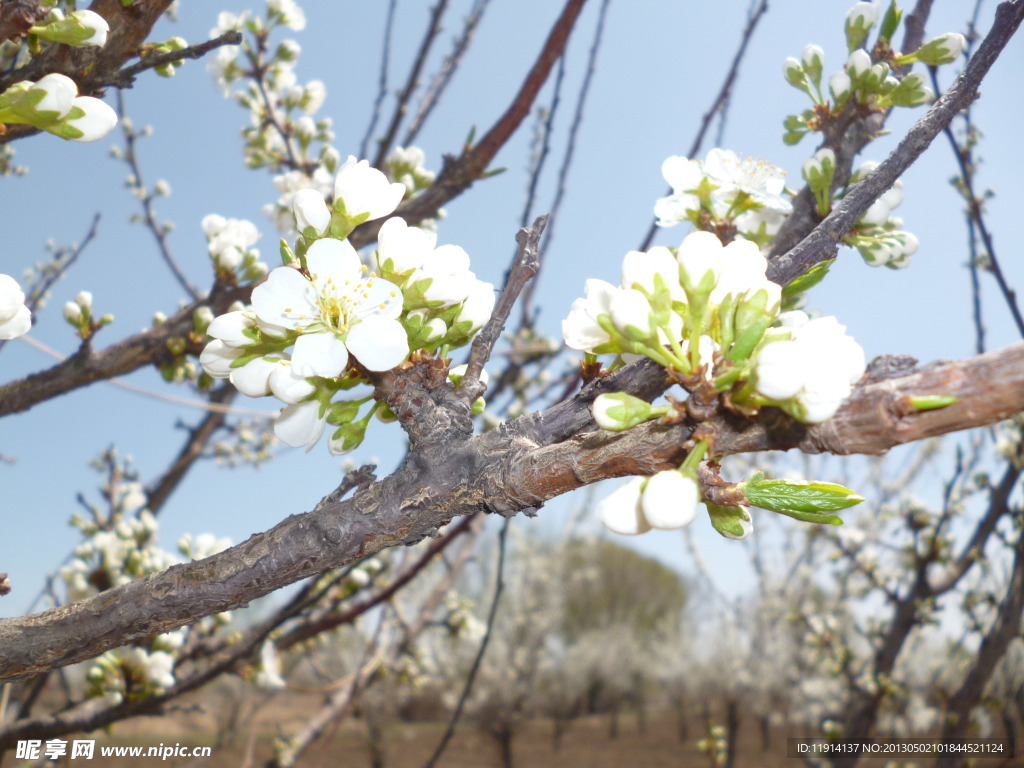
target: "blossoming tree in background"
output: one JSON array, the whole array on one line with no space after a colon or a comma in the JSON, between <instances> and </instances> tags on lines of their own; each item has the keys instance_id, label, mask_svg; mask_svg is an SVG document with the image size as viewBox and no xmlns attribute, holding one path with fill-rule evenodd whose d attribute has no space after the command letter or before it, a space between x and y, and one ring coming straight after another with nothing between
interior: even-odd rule
<instances>
[{"instance_id":1,"label":"blossoming tree in background","mask_svg":"<svg viewBox=\"0 0 1024 768\"><path fill-rule=\"evenodd\" d=\"M157 311L151 328L96 351L96 336L114 317L94 314L92 293L81 291L62 311L82 345L75 357L0 387L0 416L17 413L94 382L153 364L166 380L206 398L210 409L167 472L149 483L113 448L97 459L102 499L71 519L84 540L60 570L54 608L30 617L0 620L0 675L16 715L0 714L0 748L94 729L156 710L217 678L235 676L267 692L287 687L315 639L342 636L345 678L303 728L276 745L267 765L291 765L390 670L412 689L439 685L454 726L463 711L496 723L506 765L519 717L539 711L568 720L597 689L617 708L656 680L678 687L692 658L677 625L568 627L569 595L544 594L543 578L597 582L602 557L583 558L579 574L544 574L580 553L571 540L557 557L528 552L508 587L498 570L490 612L475 616L455 593L485 515L534 514L549 499L604 479L631 477L594 506L597 518L616 535L686 528L704 511L718 534L737 541L755 535L753 507L786 517L786 535L803 543L786 549L778 581L763 568L761 601L726 622L709 689L719 682L732 703L725 733L711 724L703 747L716 762L735 757L736 709L745 699L765 723L789 690L792 719L831 736L918 731L939 722L946 743L965 737L984 691L1019 630L1024 603L1024 545L1014 493L1022 467L1019 414L1024 411L1024 346L919 368L899 357L869 361L840 319L806 308L805 292L827 276L841 244L872 266L908 268L921 243L892 212L903 201L902 173L976 95L979 84L1024 17L1024 0L1004 3L976 51L956 32L925 40L928 3L907 14L897 4L859 3L844 17L845 63L829 77L818 45L784 62L783 76L811 105L784 120L784 143L810 142L801 189L789 188L779 167L720 148L666 158L661 170L671 193L651 203L657 225L680 234L672 247L643 245L623 256L618 283L587 275L581 297L565 307L561 341L573 354L556 397L542 384L564 359L524 313L517 329L509 322L516 300L529 302L548 218L526 216L502 291L476 276L468 252L443 240L443 206L489 175L496 154L529 112L579 18L585 0L567 0L512 107L478 140L474 135L434 173L412 140L437 103L488 3L477 2L400 145L396 137L419 73L415 68L377 150L336 149L322 81L298 82L299 45L273 35L305 27L305 13L291 0L268 0L264 13L221 14L209 42L192 47L179 38L142 45L171 0L96 1L89 11L30 1L0 5L2 160L10 172L13 141L99 140L115 127L119 116L100 97L151 70L168 77L188 59L207 55L220 88L250 114L242 145L248 167L271 170L279 197L263 209L282 235L275 267L255 247L260 235L253 222L211 214L203 218L212 286L198 291L169 256L151 204L168 189L142 186L133 145L142 134L123 119L124 150L145 221L189 303L171 316ZM266 462L276 441L291 446L349 454L379 422L398 422L407 438L405 459L393 474L377 479L371 466L354 469L317 506L237 545L211 534L185 536L174 555L160 547L156 515L196 462L212 445L225 463ZM795 448L806 453L879 454L894 446L1010 419L997 453L977 442L937 508L909 500L897 480L864 526L838 527L875 478L787 477L757 454ZM961 594L981 648L939 706L900 660L946 594ZM71 264L59 259L31 285L0 274L0 340L26 336L50 286ZM857 160L894 109L915 109L921 118L884 163ZM41 712L36 698L59 669L80 661L85 669L58 714ZM268 614L236 629L232 610L298 580L302 585ZM571 689L557 677L574 664L592 683L548 710L531 689ZM229 415L238 392L280 405L270 424ZM914 64L936 68L965 60L963 72L939 99ZM880 596L893 610L884 623L863 622L845 603ZM813 582L831 555L840 588L828 591ZM981 214L965 159L961 187L976 223ZM495 620L502 590L515 590L511 619ZM507 665L480 665L492 634ZM978 575L981 562L1008 569L1004 585ZM1001 479L974 473L994 452L1000 456ZM561 645L522 627L533 612ZM682 613L682 587L674 583L666 617ZM443 643L429 633L439 615L452 634ZM896 558L880 554L883 530L892 532ZM764 2L748 21L747 39L765 10ZM956 547L954 522L972 532Z\"/></svg>"}]
</instances>

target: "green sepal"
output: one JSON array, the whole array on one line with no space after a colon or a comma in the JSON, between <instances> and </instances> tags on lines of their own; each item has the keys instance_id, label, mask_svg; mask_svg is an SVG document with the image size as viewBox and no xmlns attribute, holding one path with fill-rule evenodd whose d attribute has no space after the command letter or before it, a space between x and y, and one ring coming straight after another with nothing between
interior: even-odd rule
<instances>
[{"instance_id":1,"label":"green sepal","mask_svg":"<svg viewBox=\"0 0 1024 768\"><path fill-rule=\"evenodd\" d=\"M364 441L367 424L366 419L360 421L344 424L337 429L333 434L331 439L335 441L342 440L341 452L346 453L358 447Z\"/></svg>"},{"instance_id":2,"label":"green sepal","mask_svg":"<svg viewBox=\"0 0 1024 768\"><path fill-rule=\"evenodd\" d=\"M902 10L898 8L896 0L892 0L881 23L879 33L879 42L889 42L897 30L902 16Z\"/></svg>"},{"instance_id":3,"label":"green sepal","mask_svg":"<svg viewBox=\"0 0 1024 768\"><path fill-rule=\"evenodd\" d=\"M295 253L284 239L282 237L279 241L279 252L283 266L288 266L297 262L298 260Z\"/></svg>"},{"instance_id":4,"label":"green sepal","mask_svg":"<svg viewBox=\"0 0 1024 768\"><path fill-rule=\"evenodd\" d=\"M326 421L333 426L349 424L357 418L360 409L365 400L352 401L342 400L343 401L332 402L326 409Z\"/></svg>"},{"instance_id":5,"label":"green sepal","mask_svg":"<svg viewBox=\"0 0 1024 768\"><path fill-rule=\"evenodd\" d=\"M748 526L752 526L752 520L745 507L717 505L709 502L705 502L712 525L718 533L727 538L741 540L747 538L751 532Z\"/></svg>"},{"instance_id":6,"label":"green sepal","mask_svg":"<svg viewBox=\"0 0 1024 768\"><path fill-rule=\"evenodd\" d=\"M805 292L822 281L828 272L835 259L834 258L815 265L805 272L800 275L787 285L783 286L782 293L783 298L788 298Z\"/></svg>"},{"instance_id":7,"label":"green sepal","mask_svg":"<svg viewBox=\"0 0 1024 768\"><path fill-rule=\"evenodd\" d=\"M845 487L837 484L822 482L809 482L780 479L767 479L761 472L746 481L738 484L739 488L750 503L761 508L795 517L799 514L808 514L812 516L811 522L827 522L831 524L840 524L841 520L825 520L829 516L820 514L848 508L864 501L862 497Z\"/></svg>"}]
</instances>

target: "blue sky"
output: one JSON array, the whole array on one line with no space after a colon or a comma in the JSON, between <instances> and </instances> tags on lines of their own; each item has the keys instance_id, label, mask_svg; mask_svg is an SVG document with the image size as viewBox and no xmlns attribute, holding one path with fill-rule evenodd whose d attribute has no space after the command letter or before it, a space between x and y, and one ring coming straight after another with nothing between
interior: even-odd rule
<instances>
[{"instance_id":1,"label":"blue sky","mask_svg":"<svg viewBox=\"0 0 1024 768\"><path fill-rule=\"evenodd\" d=\"M652 204L666 189L659 170L665 156L686 152L731 60L747 10L747 0L707 2L613 2L566 200L536 297L542 330L557 335L560 321L588 276L617 280L622 254L639 244L650 222ZM17 276L44 257L48 237L63 245L80 240L96 211L104 213L98 239L55 289L31 336L66 355L75 351L75 339L60 317L62 304L83 289L93 292L97 312L114 312L117 321L96 338L101 347L147 326L154 310L172 314L184 296L161 262L148 233L127 221L138 205L122 185L127 167L107 156L117 133L93 145L68 144L45 134L14 145L28 177L3 179L8 203L0 211L0 271ZM9 571L16 592L0 601L0 616L23 613L48 574L78 541L68 523L78 492L94 497L99 477L86 468L88 460L110 444L133 456L145 483L161 472L185 438L177 423L195 423L201 412L96 384L0 421L0 452L15 462L0 465L1 571ZM970 356L973 350L962 204L947 182L954 173L950 148L940 139L905 176L906 200L897 212L922 243L909 269L898 272L868 268L852 251L844 251L828 280L811 293L809 306L838 316L869 354L910 353L924 360ZM169 80L145 74L126 97L135 124L153 125L154 135L139 146L145 180L167 179L174 194L158 203L160 216L176 224L169 244L194 284L207 286L212 278L199 221L208 213L253 220L264 234L259 246L270 262L277 235L258 209L277 197L269 174L243 168L238 133L248 118L241 109L221 97L202 63L191 62ZM784 83L781 62L813 41L825 48L827 73L845 60L841 21L851 2L774 0L754 39L734 91L722 146L780 165L798 187L800 163L815 149L811 138L795 148L781 145L782 118L805 107L804 96ZM309 454L291 448L260 470L199 466L161 514L164 547L172 548L182 533L210 531L239 541L287 516L311 508L341 477L340 462L321 445ZM493 0L465 63L419 142L434 170L444 154L456 151L473 126L483 132L501 114L532 61L561 5L543 0ZM324 79L329 97L319 115L332 117L341 155L358 152L376 87L386 2L306 2L307 30L290 34L302 45L299 80ZM1018 139L1023 120L1018 73L1024 71L1024 43L1015 38L984 84L974 117L984 134L979 182L997 193L987 209L1010 284L1024 285L1024 268L1007 233L1024 205ZM499 284L511 254L526 184L530 125L525 125L496 159L508 172L481 183L447 206L438 241L464 246L479 277ZM600 3L591 0L570 43L563 105L552 147L563 148L575 92L583 72ZM393 90L404 78L432 3L399 1L391 66ZM199 43L215 23L217 11L259 6L235 1L183 5L181 22L163 24L156 39L174 34ZM699 538L731 589L743 589L746 577L738 544L718 540L704 520L697 521ZM0 377L7 381L47 367L52 362L25 342L13 342L0 353ZM401 456L401 435L381 426L351 458L359 463L377 457L384 471ZM655 532L629 542L685 571L688 559L678 534ZM1017 340L1008 315L987 278L984 282L990 348ZM969 3L944 3L934 9L928 35L963 30ZM899 111L887 125L894 132L870 148L864 158L880 160L921 111ZM558 531L576 498L550 504L539 519L516 524ZM433 63L447 50L470 1L454 2ZM128 382L158 392L187 396L186 389L169 387L151 370L127 376ZM542 184L537 212L550 205L555 182L551 172ZM680 227L660 232L656 242L675 245L686 233ZM996 3L984 5L979 29L987 32ZM272 401L240 399L238 405L271 410Z\"/></svg>"}]
</instances>

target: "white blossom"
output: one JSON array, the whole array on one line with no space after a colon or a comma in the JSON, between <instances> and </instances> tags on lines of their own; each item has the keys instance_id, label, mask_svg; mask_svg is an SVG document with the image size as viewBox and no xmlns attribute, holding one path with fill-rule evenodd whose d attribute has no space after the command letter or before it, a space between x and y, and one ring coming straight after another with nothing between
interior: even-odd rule
<instances>
[{"instance_id":1,"label":"white blossom","mask_svg":"<svg viewBox=\"0 0 1024 768\"><path fill-rule=\"evenodd\" d=\"M382 279L362 276L364 270L354 249L347 241L321 239L312 244L306 254L309 277L292 267L282 267L272 270L266 281L254 289L252 296L254 310L259 320L301 332L291 356L296 375L333 377L342 374L347 366L350 352L369 370L379 371L388 370L401 363L409 352L406 331L397 320L402 308L402 293L394 284Z\"/></svg>"},{"instance_id":2,"label":"white blossom","mask_svg":"<svg viewBox=\"0 0 1024 768\"><path fill-rule=\"evenodd\" d=\"M305 232L307 228L312 227L316 235L320 236L324 234L331 220L331 212L322 195L313 188L299 189L294 195L292 203L296 229L300 232Z\"/></svg>"},{"instance_id":3,"label":"white blossom","mask_svg":"<svg viewBox=\"0 0 1024 768\"><path fill-rule=\"evenodd\" d=\"M16 280L8 275L0 273L0 339L7 340L22 336L31 329L31 314L25 303L25 295Z\"/></svg>"},{"instance_id":4,"label":"white blossom","mask_svg":"<svg viewBox=\"0 0 1024 768\"><path fill-rule=\"evenodd\" d=\"M353 156L349 156L336 175L334 186L334 198L336 203L340 200L344 202L345 213L351 218L366 213L369 220L377 219L392 213L403 199L405 192L405 185L398 183L391 183L382 172L370 166L368 160L358 160Z\"/></svg>"},{"instance_id":5,"label":"white blossom","mask_svg":"<svg viewBox=\"0 0 1024 768\"><path fill-rule=\"evenodd\" d=\"M804 313L796 311L784 314L784 326L792 329L790 338L770 340L759 352L755 361L755 389L765 397L778 403L792 415L806 423L820 423L829 420L852 390L852 386L865 372L865 358L863 350L833 317L821 317L810 321ZM788 349L777 348L788 345Z\"/></svg>"},{"instance_id":6,"label":"white blossom","mask_svg":"<svg viewBox=\"0 0 1024 768\"><path fill-rule=\"evenodd\" d=\"M612 297L617 289L611 284L599 279L588 279L585 283L586 298L576 299L571 306L569 314L562 322L562 330L565 343L568 347L581 351L592 352L598 347L611 341L611 336L597 323L597 318L603 315L610 315L610 305Z\"/></svg>"}]
</instances>

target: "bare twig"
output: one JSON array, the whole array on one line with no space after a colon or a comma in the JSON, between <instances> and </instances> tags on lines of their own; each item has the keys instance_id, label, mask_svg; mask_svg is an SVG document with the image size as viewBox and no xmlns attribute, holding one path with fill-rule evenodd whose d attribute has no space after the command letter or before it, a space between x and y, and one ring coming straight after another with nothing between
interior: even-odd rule
<instances>
[{"instance_id":1,"label":"bare twig","mask_svg":"<svg viewBox=\"0 0 1024 768\"><path fill-rule=\"evenodd\" d=\"M188 437L177 457L163 475L146 489L147 507L154 515L159 514L161 508L186 475L189 470L200 457L205 446L225 421L226 412L222 410L209 411L196 427L188 429ZM230 384L225 384L208 394L210 402L221 405L229 405L237 394L237 390Z\"/></svg>"},{"instance_id":2,"label":"bare twig","mask_svg":"<svg viewBox=\"0 0 1024 768\"><path fill-rule=\"evenodd\" d=\"M64 247L56 250L53 260L43 267L43 271L36 283L29 288L25 304L33 315L50 289L73 265L96 236L101 214L96 212L93 217L92 221L86 234L80 242L69 249ZM4 347L9 340L4 339L0 341L0 350Z\"/></svg>"},{"instance_id":3,"label":"bare twig","mask_svg":"<svg viewBox=\"0 0 1024 768\"><path fill-rule=\"evenodd\" d=\"M435 39L441 28L441 20L447 8L448 0L438 0L431 12L428 26L405 84L398 96L392 118L387 130L380 140L374 166L381 167L390 151L402 121L407 111L412 94L418 86L420 74Z\"/></svg>"},{"instance_id":4,"label":"bare twig","mask_svg":"<svg viewBox=\"0 0 1024 768\"><path fill-rule=\"evenodd\" d=\"M749 43L760 20L768 9L768 0L761 0L760 4L749 16L741 37L740 43L722 85L711 106L704 115L698 132L686 156L692 158L698 154L703 143L705 136L715 117L723 108L727 101L738 74ZM645 251L649 248L657 230L657 222L652 222L638 250ZM672 192L670 187L668 194Z\"/></svg>"},{"instance_id":5,"label":"bare twig","mask_svg":"<svg viewBox=\"0 0 1024 768\"><path fill-rule=\"evenodd\" d=\"M814 230L788 251L773 258L769 266L768 278L784 286L815 265L834 257L839 243L873 202L896 182L899 176L918 158L953 117L976 97L980 83L1024 19L1024 0L1000 3L991 30L964 70L949 88L911 129L884 161L869 175L849 190L842 200Z\"/></svg>"},{"instance_id":6,"label":"bare twig","mask_svg":"<svg viewBox=\"0 0 1024 768\"><path fill-rule=\"evenodd\" d=\"M179 284L189 295L192 301L198 301L202 295L190 282L170 251L167 240L168 231L158 222L153 205L154 195L145 187L136 149L137 134L131 121L126 120L126 109L124 92L120 90L117 93L117 109L125 142L123 157L132 174L131 187L137 192L143 212L143 221L155 240L161 257Z\"/></svg>"},{"instance_id":7,"label":"bare twig","mask_svg":"<svg viewBox=\"0 0 1024 768\"><path fill-rule=\"evenodd\" d=\"M484 518L472 515L464 518L454 525L443 537L432 542L419 558L392 581L387 588L339 613L332 613L315 622L304 623L281 637L278 642L278 648L285 649L323 632L351 623L360 616L389 600L410 582L456 539L464 533L472 532Z\"/></svg>"},{"instance_id":8,"label":"bare twig","mask_svg":"<svg viewBox=\"0 0 1024 768\"><path fill-rule=\"evenodd\" d=\"M498 558L496 568L495 585L486 623L486 628L461 694L440 743L423 768L433 768L443 754L455 732L457 726L481 665L492 635L499 605L504 588L504 569L507 532L512 519L505 519L498 535Z\"/></svg>"},{"instance_id":9,"label":"bare twig","mask_svg":"<svg viewBox=\"0 0 1024 768\"><path fill-rule=\"evenodd\" d=\"M993 238L984 218L984 200L976 194L974 183L974 173L976 168L973 158L972 143L973 126L968 108L964 113L965 129L968 136L962 146L948 124L943 130L954 153L960 172L959 181L960 191L967 205L967 215L972 243L976 231L985 246L984 269L992 274L999 288L1019 334L1024 338L1024 319L1014 290L1008 283L996 254ZM974 313L978 339L979 352L984 350L984 333L981 323L981 316L977 288L974 288ZM972 279L976 286L978 266L976 259L972 258L970 266ZM931 79L936 83L934 71Z\"/></svg>"},{"instance_id":10,"label":"bare twig","mask_svg":"<svg viewBox=\"0 0 1024 768\"><path fill-rule=\"evenodd\" d=\"M558 215L567 190L567 184L585 107L596 68L597 59L603 37L603 32L610 0L602 0L594 35L588 55L587 68L578 95L561 166L558 173L558 184L549 215L551 221L538 253L539 270L543 267L545 256L552 243ZM524 290L520 327L525 327L532 317L532 299L538 281L534 280Z\"/></svg>"},{"instance_id":11,"label":"bare twig","mask_svg":"<svg viewBox=\"0 0 1024 768\"><path fill-rule=\"evenodd\" d=\"M536 273L539 267L537 259L538 244L547 221L547 215L542 215L529 227L520 229L515 238L519 246L503 290L488 321L477 335L472 344L466 372L459 386L459 392L464 394L467 402L472 402L482 394L483 387L479 379L481 373L515 303L526 284Z\"/></svg>"},{"instance_id":12,"label":"bare twig","mask_svg":"<svg viewBox=\"0 0 1024 768\"><path fill-rule=\"evenodd\" d=\"M168 64L175 64L185 59L199 59L214 49L227 45L236 45L242 42L242 34L236 30L230 30L210 40L178 50L144 57L140 62L92 81L91 84L95 87L114 86L122 89L131 87L134 83L136 76L145 71Z\"/></svg>"},{"instance_id":13,"label":"bare twig","mask_svg":"<svg viewBox=\"0 0 1024 768\"><path fill-rule=\"evenodd\" d=\"M423 96L416 114L407 131L403 141L404 147L412 144L440 99L455 73L463 57L471 44L475 30L481 20L490 0L475 0L469 15L464 23L462 32L455 44L452 51L446 58Z\"/></svg>"},{"instance_id":14,"label":"bare twig","mask_svg":"<svg viewBox=\"0 0 1024 768\"><path fill-rule=\"evenodd\" d=\"M380 115L380 109L387 94L390 54L393 32L393 24L397 0L389 0L385 23L384 35L382 47L380 71L378 83L378 91L373 104L371 116L366 132L360 144L359 157L363 158L367 157L369 144Z\"/></svg>"}]
</instances>

